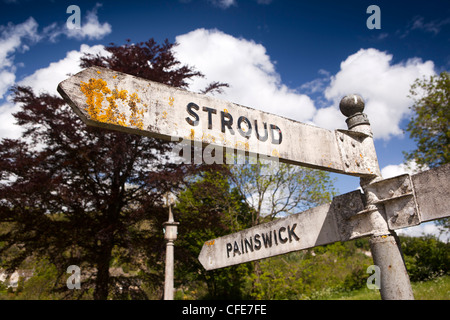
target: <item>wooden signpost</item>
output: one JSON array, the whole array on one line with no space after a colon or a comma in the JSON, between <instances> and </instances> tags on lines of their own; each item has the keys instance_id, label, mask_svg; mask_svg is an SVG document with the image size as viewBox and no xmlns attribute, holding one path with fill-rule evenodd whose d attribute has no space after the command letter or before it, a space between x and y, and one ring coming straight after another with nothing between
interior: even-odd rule
<instances>
[{"instance_id":1,"label":"wooden signpost","mask_svg":"<svg viewBox=\"0 0 450 320\"><path fill-rule=\"evenodd\" d=\"M206 241L198 258L206 270L211 270L335 242L368 236L374 262L381 270L381 286L380 291L382 299L413 299L411 287L403 260L395 230L419 224L423 222L450 216L450 202L446 199L450 193L450 164L412 176L404 175L382 180L369 122L364 112L364 103L361 97L353 94L342 99L340 108L346 119L348 130L327 130L211 97L190 92L100 67L91 67L58 84L58 91L79 116L89 125L101 127L173 141L185 139L199 143L205 148L228 149L271 158L282 162L360 177L363 194L358 190L334 198L332 202L309 210L219 238Z\"/></svg>"}]
</instances>

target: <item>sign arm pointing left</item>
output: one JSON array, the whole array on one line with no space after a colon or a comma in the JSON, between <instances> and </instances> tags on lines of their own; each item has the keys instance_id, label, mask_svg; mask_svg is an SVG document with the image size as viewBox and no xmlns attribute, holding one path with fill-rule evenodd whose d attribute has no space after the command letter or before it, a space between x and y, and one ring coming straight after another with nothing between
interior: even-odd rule
<instances>
[{"instance_id":1,"label":"sign arm pointing left","mask_svg":"<svg viewBox=\"0 0 450 320\"><path fill-rule=\"evenodd\" d=\"M230 151L236 150L249 154L257 155L292 164L345 174L369 178L375 176L378 169L378 163L371 161L370 153L364 143L367 135L353 133L345 130L333 131L317 127L208 96L191 92L104 68L98 67L91 67L80 72L61 82L58 86L58 91L85 123L89 125L172 141L183 139L201 142L203 146L210 145ZM356 156L356 161L348 160Z\"/></svg>"}]
</instances>

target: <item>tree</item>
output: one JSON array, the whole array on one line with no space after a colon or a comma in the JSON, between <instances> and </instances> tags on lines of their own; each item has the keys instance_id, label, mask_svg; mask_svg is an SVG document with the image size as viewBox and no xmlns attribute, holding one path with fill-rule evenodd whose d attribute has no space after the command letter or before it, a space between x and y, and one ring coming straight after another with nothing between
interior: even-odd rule
<instances>
[{"instance_id":1,"label":"tree","mask_svg":"<svg viewBox=\"0 0 450 320\"><path fill-rule=\"evenodd\" d=\"M235 188L231 188L228 178L230 169L225 164L219 170L204 173L192 180L184 191L180 193L175 209L175 213L180 224L180 230L175 250L178 279L184 287L200 282L207 284L207 292L196 296L194 298L225 299L240 299L245 298L245 277L249 271L246 264L207 272L198 261L198 256L203 246L205 241L226 235L250 227L250 209Z\"/></svg>"},{"instance_id":2,"label":"tree","mask_svg":"<svg viewBox=\"0 0 450 320\"><path fill-rule=\"evenodd\" d=\"M272 220L282 215L286 215L301 212L309 208L331 201L334 192L329 174L325 172L282 163L276 163L269 161L262 161L258 159L256 164L250 164L232 166L231 173L231 179L239 192L250 208L252 213L251 226L255 226L263 222ZM254 277L252 286L253 294L257 291L260 286L260 277L262 273L259 261L253 261L253 268Z\"/></svg>"},{"instance_id":3,"label":"tree","mask_svg":"<svg viewBox=\"0 0 450 320\"><path fill-rule=\"evenodd\" d=\"M409 152L403 152L407 161L415 161L422 168L426 166L433 168L450 162L450 74L447 72L443 72L438 76L432 76L428 79L417 79L411 87L410 93L415 102L412 107L413 115L405 130L409 132L411 138L417 143L417 148ZM436 222L443 227L443 231L450 230L450 218L445 218Z\"/></svg>"},{"instance_id":4,"label":"tree","mask_svg":"<svg viewBox=\"0 0 450 320\"><path fill-rule=\"evenodd\" d=\"M141 276L110 276L110 266L114 259L123 263L134 264L150 281L162 283L161 261L164 255L164 242L161 233L162 222L167 218L162 195L169 190L178 190L187 175L199 171L202 166L175 165L161 159L168 159L168 152L172 150L172 144L146 137L115 132L86 126L65 103L61 98L44 93L37 95L29 87L14 87L13 92L13 101L22 105L21 110L14 115L17 121L25 130L20 139L3 139L0 144L0 222L7 225L0 234L0 256L5 257L1 263L11 269L15 269L29 256L44 256L57 267L61 279L69 265L79 265L84 276L81 292L64 289L70 295L80 295L93 289L93 299L105 299L121 295L120 289L139 288L128 292L133 298L146 297L140 287ZM161 46L151 39L146 42L117 46L113 44L106 48L110 56L88 55L82 58L81 67L101 66L147 79L182 88L187 86L186 80L203 75L187 66L181 66L171 52L173 45L166 40ZM215 82L208 90L217 90L223 85Z\"/></svg>"},{"instance_id":5,"label":"tree","mask_svg":"<svg viewBox=\"0 0 450 320\"><path fill-rule=\"evenodd\" d=\"M439 276L450 274L450 243L441 242L438 238L431 235L426 235L428 236L416 237L401 236L401 245L402 251L405 257L405 263L410 277L412 281L420 281L429 280Z\"/></svg>"},{"instance_id":6,"label":"tree","mask_svg":"<svg viewBox=\"0 0 450 320\"><path fill-rule=\"evenodd\" d=\"M405 130L409 132L411 138L417 143L417 148L410 152L405 152L406 161L414 160L420 167L427 166L431 168L450 162L450 74L447 72L443 72L438 76L432 76L428 79L417 79L411 87L410 93L410 97L414 99L414 103L412 107L413 115Z\"/></svg>"},{"instance_id":7,"label":"tree","mask_svg":"<svg viewBox=\"0 0 450 320\"><path fill-rule=\"evenodd\" d=\"M314 206L330 201L334 193L331 180L328 173L325 172L282 163L262 162L259 159L256 164L249 164L232 166L231 173L231 179L249 206L253 209L252 214L252 226L260 224L263 218L266 220L271 220L282 215L298 213Z\"/></svg>"}]
</instances>

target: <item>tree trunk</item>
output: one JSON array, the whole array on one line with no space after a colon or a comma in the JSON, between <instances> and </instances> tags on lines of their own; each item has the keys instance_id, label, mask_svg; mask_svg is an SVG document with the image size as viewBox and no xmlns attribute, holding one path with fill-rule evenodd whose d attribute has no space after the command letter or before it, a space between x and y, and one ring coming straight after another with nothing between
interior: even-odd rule
<instances>
[{"instance_id":1,"label":"tree trunk","mask_svg":"<svg viewBox=\"0 0 450 320\"><path fill-rule=\"evenodd\" d=\"M101 248L101 252L98 258L97 267L97 275L95 283L94 300L107 300L108 296L109 288L109 280L110 276L109 271L109 265L111 257L112 248L112 244L108 244Z\"/></svg>"},{"instance_id":2,"label":"tree trunk","mask_svg":"<svg viewBox=\"0 0 450 320\"><path fill-rule=\"evenodd\" d=\"M253 271L255 275L256 276L252 282L252 289L251 289L253 294L257 294L259 289L260 283L260 278L262 271L261 272L261 267L259 261L254 261L253 264Z\"/></svg>"}]
</instances>

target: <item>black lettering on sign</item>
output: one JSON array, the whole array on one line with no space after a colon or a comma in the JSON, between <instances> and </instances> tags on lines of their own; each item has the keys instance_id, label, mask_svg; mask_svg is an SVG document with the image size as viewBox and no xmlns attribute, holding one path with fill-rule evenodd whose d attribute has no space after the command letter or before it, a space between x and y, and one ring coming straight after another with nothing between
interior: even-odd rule
<instances>
[{"instance_id":1,"label":"black lettering on sign","mask_svg":"<svg viewBox=\"0 0 450 320\"><path fill-rule=\"evenodd\" d=\"M258 131L258 123L256 119L255 122L255 130L256 136L258 140L263 142L267 140L268 138L267 122L266 124L264 121L263 125L265 134L263 135L265 136L260 136L260 135Z\"/></svg>"},{"instance_id":2,"label":"black lettering on sign","mask_svg":"<svg viewBox=\"0 0 450 320\"><path fill-rule=\"evenodd\" d=\"M269 234L265 234L263 233L262 235L263 241L265 248L271 247L272 245L272 232L267 233Z\"/></svg>"},{"instance_id":3,"label":"black lettering on sign","mask_svg":"<svg viewBox=\"0 0 450 320\"><path fill-rule=\"evenodd\" d=\"M270 125L271 131L271 136L273 145L274 144L281 144L282 140L282 136L281 129L277 126L272 124ZM277 133L278 138L275 137L274 132Z\"/></svg>"},{"instance_id":4,"label":"black lettering on sign","mask_svg":"<svg viewBox=\"0 0 450 320\"><path fill-rule=\"evenodd\" d=\"M254 249L257 250L261 249L261 245L260 236L259 234L256 234L254 237L255 244Z\"/></svg>"},{"instance_id":5,"label":"black lettering on sign","mask_svg":"<svg viewBox=\"0 0 450 320\"><path fill-rule=\"evenodd\" d=\"M249 138L250 138L252 131L252 127L250 122L246 117L242 116L240 117L239 117L237 122L238 132L244 137L248 139ZM247 127L247 131L243 131L242 128L242 122L245 122Z\"/></svg>"},{"instance_id":6,"label":"black lettering on sign","mask_svg":"<svg viewBox=\"0 0 450 320\"><path fill-rule=\"evenodd\" d=\"M187 106L187 112L188 112L190 116L194 117L195 120L190 119L192 118L187 117L185 118L188 123L192 126L197 126L199 123L199 118L198 114L193 111L192 109L199 110L199 106L194 103L190 102Z\"/></svg>"},{"instance_id":7,"label":"black lettering on sign","mask_svg":"<svg viewBox=\"0 0 450 320\"><path fill-rule=\"evenodd\" d=\"M237 255L236 254L236 253L240 255L241 253L239 249L238 243L235 241L234 243L233 256Z\"/></svg>"},{"instance_id":8,"label":"black lettering on sign","mask_svg":"<svg viewBox=\"0 0 450 320\"><path fill-rule=\"evenodd\" d=\"M280 242L284 244L284 242L285 244L288 240L287 236L286 238L282 238L281 232L284 231L282 232L286 231L286 228L285 227L281 227L278 232L278 234Z\"/></svg>"},{"instance_id":9,"label":"black lettering on sign","mask_svg":"<svg viewBox=\"0 0 450 320\"><path fill-rule=\"evenodd\" d=\"M227 254L228 259L230 256L230 252L233 250L232 245L231 243L228 243L226 244Z\"/></svg>"},{"instance_id":10,"label":"black lettering on sign","mask_svg":"<svg viewBox=\"0 0 450 320\"><path fill-rule=\"evenodd\" d=\"M203 111L208 112L208 129L212 130L212 114L216 114L217 113L215 109L207 107L203 107Z\"/></svg>"},{"instance_id":11,"label":"black lettering on sign","mask_svg":"<svg viewBox=\"0 0 450 320\"><path fill-rule=\"evenodd\" d=\"M253 132L255 132L255 136L259 141L264 142L268 140L270 130L271 143L277 145L281 144L283 140L283 135L281 130L276 124L270 124L268 129L268 124L265 122L261 122L263 127L262 130L258 126L258 121L256 120L250 119L245 116L239 116L235 125L239 134L247 139L251 137ZM226 128L232 135L236 134L233 128L233 115L226 110L220 112L221 132L225 134ZM197 126L200 121L199 113L195 112L200 110L200 107L191 101L186 107L189 116L184 119L192 126ZM201 110L207 113L207 122L209 131L213 129L213 115L218 113L216 109L204 106ZM274 240L277 244L277 236L275 233ZM252 127L252 122L253 120L254 127ZM263 134L259 133L263 130Z\"/></svg>"},{"instance_id":12,"label":"black lettering on sign","mask_svg":"<svg viewBox=\"0 0 450 320\"><path fill-rule=\"evenodd\" d=\"M232 129L233 119L230 113L222 111L221 112L221 130L224 134L225 132L225 127L227 127L229 129L230 133L234 135L234 130Z\"/></svg>"},{"instance_id":13,"label":"black lettering on sign","mask_svg":"<svg viewBox=\"0 0 450 320\"><path fill-rule=\"evenodd\" d=\"M294 230L297 225L298 224L293 224L292 228L291 229L289 225L288 228L289 243L290 242L292 242L292 238L293 236L296 241L299 241L299 237L295 234Z\"/></svg>"},{"instance_id":14,"label":"black lettering on sign","mask_svg":"<svg viewBox=\"0 0 450 320\"><path fill-rule=\"evenodd\" d=\"M263 243L265 248L271 248L273 244L275 246L282 245L288 242L292 242L293 240L298 241L300 240L299 236L295 233L296 224L295 222L292 226L288 224L287 228L283 226L278 229L268 231L268 232L260 234L256 234L253 236L240 238L240 241L234 241L234 243L226 243L227 258L230 258L231 252L233 252L233 257L237 255L245 254L251 252L257 251L261 249Z\"/></svg>"},{"instance_id":15,"label":"black lettering on sign","mask_svg":"<svg viewBox=\"0 0 450 320\"><path fill-rule=\"evenodd\" d=\"M249 241L246 237L244 241L245 243L245 252L248 253L248 247L252 253L254 249L253 248L253 242L251 237Z\"/></svg>"}]
</instances>

